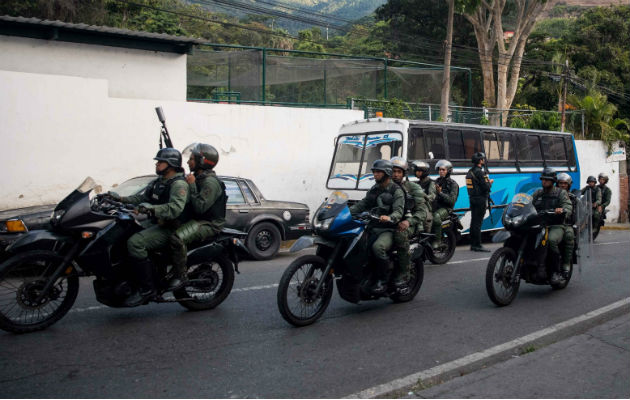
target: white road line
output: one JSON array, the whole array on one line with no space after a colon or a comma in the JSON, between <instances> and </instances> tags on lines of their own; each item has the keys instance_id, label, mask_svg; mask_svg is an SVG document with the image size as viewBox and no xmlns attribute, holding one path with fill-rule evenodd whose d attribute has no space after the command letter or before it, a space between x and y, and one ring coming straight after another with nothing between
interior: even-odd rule
<instances>
[{"instance_id":1,"label":"white road line","mask_svg":"<svg viewBox=\"0 0 630 400\"><path fill-rule=\"evenodd\" d=\"M468 259L467 260L451 261L446 263L447 265L450 264L458 264L470 262L477 261L489 260L490 258L491 257L486 257L486 258Z\"/></svg>"},{"instance_id":2,"label":"white road line","mask_svg":"<svg viewBox=\"0 0 630 400\"><path fill-rule=\"evenodd\" d=\"M594 245L601 245L618 244L623 244L630 243L629 241L621 241L617 242L611 242L597 243L592 244Z\"/></svg>"},{"instance_id":3,"label":"white road line","mask_svg":"<svg viewBox=\"0 0 630 400\"><path fill-rule=\"evenodd\" d=\"M428 380L480 361L487 360L491 357L510 350L519 348L544 337L586 321L591 320L616 309L630 305L630 297L629 297L598 309L519 338L458 359L390 382L373 387L345 397L346 398L372 398L381 397L390 392L413 386L419 382Z\"/></svg>"}]
</instances>

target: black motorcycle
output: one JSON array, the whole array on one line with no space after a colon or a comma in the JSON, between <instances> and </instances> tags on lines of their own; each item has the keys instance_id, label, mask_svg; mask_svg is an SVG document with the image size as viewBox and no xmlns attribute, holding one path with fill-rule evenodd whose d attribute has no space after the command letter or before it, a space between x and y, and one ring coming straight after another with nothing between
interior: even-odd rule
<instances>
[{"instance_id":1,"label":"black motorcycle","mask_svg":"<svg viewBox=\"0 0 630 400\"><path fill-rule=\"evenodd\" d=\"M537 211L532 202L532 196L524 193L518 193L512 200L503 213L502 220L505 231L500 231L493 237L493 241L498 242L505 241L503 247L496 250L489 260L486 272L486 287L488 295L494 304L501 306L505 306L510 304L518 293L521 279L529 283L540 285L549 285L554 289L564 289L571 279L573 268L572 264L568 273L562 275L559 281L552 282L551 278L554 273L558 273L561 262L561 258L549 251L547 241L549 226L558 223L554 220L560 216L552 210ZM573 264L577 261L576 246L573 248Z\"/></svg>"},{"instance_id":2,"label":"black motorcycle","mask_svg":"<svg viewBox=\"0 0 630 400\"><path fill-rule=\"evenodd\" d=\"M448 219L442 221L442 240L437 249L430 248L427 253L427 257L429 261L434 264L443 264L449 261L454 254L458 242L461 237L461 231L463 227L457 215L451 211Z\"/></svg>"},{"instance_id":3,"label":"black motorcycle","mask_svg":"<svg viewBox=\"0 0 630 400\"><path fill-rule=\"evenodd\" d=\"M298 258L287 267L281 278L277 294L277 302L280 313L286 321L296 326L304 326L314 323L325 311L331 299L333 291L333 281L336 280L338 292L341 298L352 303L358 303L363 300L375 300L387 296L395 302L409 302L416 296L423 282L424 270L423 263L433 235L424 234L411 241L410 246L411 258L410 277L404 290L396 289L390 279L386 291L383 295L375 295L370 291L375 281L375 272L370 265L369 238L365 228L370 220L378 220L377 216L365 212L360 219L352 218L347 203L348 196L342 192L334 192L316 212L314 218L314 227L315 237L302 236L289 250L294 252L316 244L316 255L305 255ZM397 256L395 251L391 253L389 274L393 271Z\"/></svg>"},{"instance_id":4,"label":"black motorcycle","mask_svg":"<svg viewBox=\"0 0 630 400\"><path fill-rule=\"evenodd\" d=\"M12 256L0 265L0 328L7 331L22 333L44 329L62 318L71 308L77 296L80 276L96 276L93 286L97 301L111 307L124 307L124 300L136 290L130 258L127 254L126 244L129 237L143 228L130 206L93 194L94 181L88 177L80 186L57 205L51 217L51 228L47 230L37 230L29 232L6 249ZM234 281L234 271L238 272L237 247L246 250L240 239L246 237L245 233L225 228L220 235L211 242L201 243L188 251L188 282L185 286L172 292L172 296L164 297L170 276L168 257L158 252L149 254L155 268L153 276L158 293L151 301L158 302L177 302L189 310L203 310L215 308L229 295Z\"/></svg>"}]
</instances>

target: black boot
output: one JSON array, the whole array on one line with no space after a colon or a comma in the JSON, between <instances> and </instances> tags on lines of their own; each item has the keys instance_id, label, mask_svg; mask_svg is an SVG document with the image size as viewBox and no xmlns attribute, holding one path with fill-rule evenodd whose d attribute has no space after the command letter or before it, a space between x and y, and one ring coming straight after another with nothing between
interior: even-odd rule
<instances>
[{"instance_id":1,"label":"black boot","mask_svg":"<svg viewBox=\"0 0 630 400\"><path fill-rule=\"evenodd\" d=\"M177 265L176 266L174 262L173 269L173 277L169 280L168 285L167 291L173 291L181 288L187 285L188 281L187 273L187 269L185 264L181 265Z\"/></svg>"},{"instance_id":2,"label":"black boot","mask_svg":"<svg viewBox=\"0 0 630 400\"><path fill-rule=\"evenodd\" d=\"M389 264L389 260L382 260L377 257L374 261L375 267L375 273L377 280L373 287L372 286L371 293L374 295L381 295L385 293L387 289L387 275Z\"/></svg>"},{"instance_id":3,"label":"black boot","mask_svg":"<svg viewBox=\"0 0 630 400\"><path fill-rule=\"evenodd\" d=\"M125 305L129 307L135 307L144 304L154 297L156 293L153 280L153 266L150 260L148 258L138 261L135 265L136 278L138 285L138 291L135 292L125 300Z\"/></svg>"}]
</instances>

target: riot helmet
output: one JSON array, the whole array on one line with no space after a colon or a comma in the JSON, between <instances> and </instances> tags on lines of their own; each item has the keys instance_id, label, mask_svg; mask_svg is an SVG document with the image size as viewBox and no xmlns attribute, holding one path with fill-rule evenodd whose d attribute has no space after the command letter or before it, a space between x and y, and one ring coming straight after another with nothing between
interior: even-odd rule
<instances>
[{"instance_id":1,"label":"riot helmet","mask_svg":"<svg viewBox=\"0 0 630 400\"><path fill-rule=\"evenodd\" d=\"M546 179L555 182L557 181L557 175L556 171L549 167L545 167L542 172L540 178L540 180Z\"/></svg>"},{"instance_id":2,"label":"riot helmet","mask_svg":"<svg viewBox=\"0 0 630 400\"><path fill-rule=\"evenodd\" d=\"M561 182L565 182L568 184L567 191L570 190L570 189L572 185L572 179L570 175L567 173L563 172L557 175L557 185Z\"/></svg>"},{"instance_id":3,"label":"riot helmet","mask_svg":"<svg viewBox=\"0 0 630 400\"><path fill-rule=\"evenodd\" d=\"M407 173L408 168L408 164L406 160L401 157L395 157L391 158L392 167L402 169L405 174Z\"/></svg>"},{"instance_id":4,"label":"riot helmet","mask_svg":"<svg viewBox=\"0 0 630 400\"><path fill-rule=\"evenodd\" d=\"M386 175L391 178L392 172L392 168L393 166L391 161L387 160L375 160L371 168L372 172L377 171L381 171Z\"/></svg>"},{"instance_id":5,"label":"riot helmet","mask_svg":"<svg viewBox=\"0 0 630 400\"><path fill-rule=\"evenodd\" d=\"M184 149L184 154L189 156L192 155L195 163L195 170L210 170L215 167L219 160L219 154L215 147L211 145L203 143L192 143Z\"/></svg>"},{"instance_id":6,"label":"riot helmet","mask_svg":"<svg viewBox=\"0 0 630 400\"><path fill-rule=\"evenodd\" d=\"M453 167L452 163L450 161L446 160L440 160L436 163L435 168L435 169L439 174L439 170L442 166L442 168L446 168L447 172L447 176L448 176L452 173Z\"/></svg>"},{"instance_id":7,"label":"riot helmet","mask_svg":"<svg viewBox=\"0 0 630 400\"><path fill-rule=\"evenodd\" d=\"M430 167L429 164L423 161L416 161L414 164L414 174L420 179L421 179L428 175L428 171ZM419 178L416 173L419 171L421 172L421 176Z\"/></svg>"},{"instance_id":8,"label":"riot helmet","mask_svg":"<svg viewBox=\"0 0 630 400\"><path fill-rule=\"evenodd\" d=\"M606 173L602 172L598 174L598 181L599 179L603 179L605 180L605 184L608 183L609 179L609 177Z\"/></svg>"},{"instance_id":9,"label":"riot helmet","mask_svg":"<svg viewBox=\"0 0 630 400\"><path fill-rule=\"evenodd\" d=\"M171 167L175 168L178 171L182 171L182 156L180 152L176 149L168 147L160 149L154 158L154 160L165 162Z\"/></svg>"},{"instance_id":10,"label":"riot helmet","mask_svg":"<svg viewBox=\"0 0 630 400\"><path fill-rule=\"evenodd\" d=\"M474 165L477 165L481 160L485 160L486 156L485 157L485 153L481 152L477 152L474 154L473 155L471 160Z\"/></svg>"},{"instance_id":11,"label":"riot helmet","mask_svg":"<svg viewBox=\"0 0 630 400\"><path fill-rule=\"evenodd\" d=\"M587 179L587 184L591 182L595 182L596 183L597 181L595 177L593 176L589 176Z\"/></svg>"}]
</instances>

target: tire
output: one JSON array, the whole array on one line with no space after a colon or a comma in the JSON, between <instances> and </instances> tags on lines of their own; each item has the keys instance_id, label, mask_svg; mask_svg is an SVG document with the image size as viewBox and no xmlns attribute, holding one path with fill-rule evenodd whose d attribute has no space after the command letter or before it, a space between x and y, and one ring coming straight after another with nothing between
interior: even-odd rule
<instances>
[{"instance_id":1,"label":"tire","mask_svg":"<svg viewBox=\"0 0 630 400\"><path fill-rule=\"evenodd\" d=\"M272 222L262 222L253 226L251 230L249 231L246 243L248 249L253 258L257 260L268 260L275 256L279 250L282 238L279 229Z\"/></svg>"},{"instance_id":2,"label":"tire","mask_svg":"<svg viewBox=\"0 0 630 400\"><path fill-rule=\"evenodd\" d=\"M423 282L424 274L424 267L423 262L421 257L412 262L413 268L411 268L410 273L409 285L410 289L408 293L402 294L397 293L389 297L396 303L408 302L414 299L420 289Z\"/></svg>"},{"instance_id":3,"label":"tire","mask_svg":"<svg viewBox=\"0 0 630 400\"><path fill-rule=\"evenodd\" d=\"M449 261L452 257L455 251L457 240L455 233L452 229L447 229L443 231L442 245L439 249L435 250L431 248L427 253L427 257L431 263L436 264L444 264Z\"/></svg>"},{"instance_id":4,"label":"tire","mask_svg":"<svg viewBox=\"0 0 630 400\"><path fill-rule=\"evenodd\" d=\"M573 265L571 265L570 268L568 275L561 283L554 284L550 284L553 289L556 290L561 290L567 287L568 284L572 276L573 269Z\"/></svg>"},{"instance_id":5,"label":"tire","mask_svg":"<svg viewBox=\"0 0 630 400\"><path fill-rule=\"evenodd\" d=\"M515 268L516 256L515 252L510 247L502 247L496 251L489 260L486 272L486 287L488 295L492 302L498 306L505 306L510 304L518 293L520 281L514 283L510 281L513 268Z\"/></svg>"},{"instance_id":6,"label":"tire","mask_svg":"<svg viewBox=\"0 0 630 400\"><path fill-rule=\"evenodd\" d=\"M61 263L64 257L52 251L44 250L32 250L13 256L0 265L0 329L16 333L26 333L44 329L58 321L70 310L76 299L79 287L79 280L76 270L76 264L72 264L72 271L67 275L62 274L39 304L34 304L35 296L39 295L46 281L45 275Z\"/></svg>"},{"instance_id":7,"label":"tire","mask_svg":"<svg viewBox=\"0 0 630 400\"><path fill-rule=\"evenodd\" d=\"M230 293L233 286L234 278L234 270L232 262L225 255L221 254L209 262L188 266L188 279L192 281L184 287L173 292L174 297L178 300L179 304L188 309L194 311L208 310L216 307L224 301ZM201 280L202 282L195 283L194 280Z\"/></svg>"},{"instance_id":8,"label":"tire","mask_svg":"<svg viewBox=\"0 0 630 400\"><path fill-rule=\"evenodd\" d=\"M283 274L279 284L277 295L277 302L278 308L283 318L292 325L300 327L312 324L322 315L329 305L333 291L333 278L331 273L327 275L319 293L314 293L313 289L322 277L326 262L323 258L313 255L305 255L294 260L287 268ZM309 314L304 313L305 309L312 308L312 304L316 305ZM312 267L313 270L309 278L308 274Z\"/></svg>"}]
</instances>

